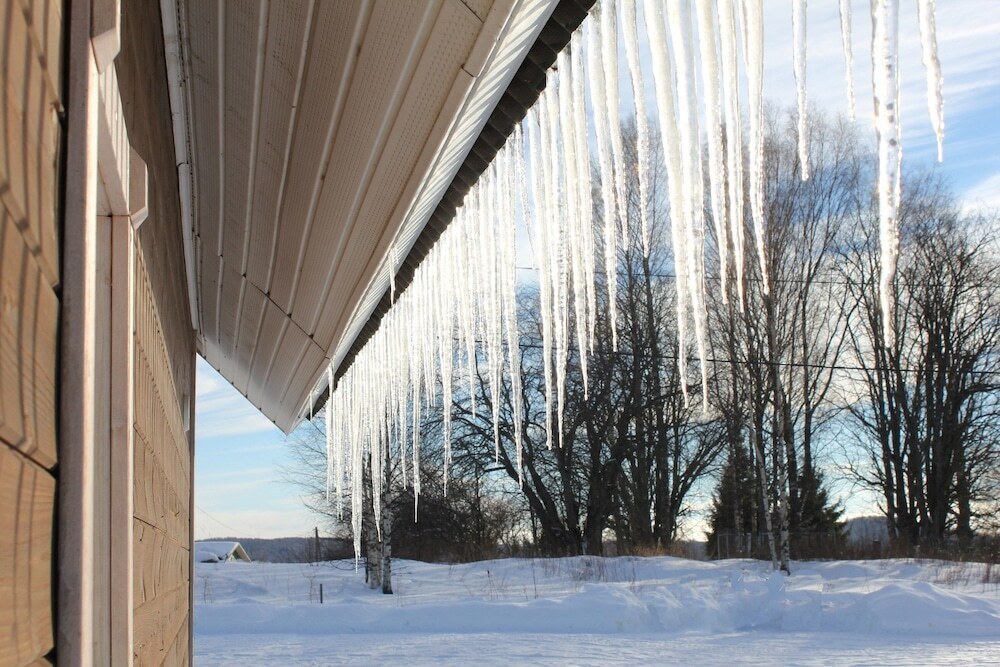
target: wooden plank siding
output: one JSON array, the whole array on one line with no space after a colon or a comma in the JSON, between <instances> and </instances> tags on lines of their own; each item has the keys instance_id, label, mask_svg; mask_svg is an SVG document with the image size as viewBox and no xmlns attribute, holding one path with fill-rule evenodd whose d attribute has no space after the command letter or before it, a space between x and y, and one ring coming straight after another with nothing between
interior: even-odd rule
<instances>
[{"instance_id":1,"label":"wooden plank siding","mask_svg":"<svg viewBox=\"0 0 1000 667\"><path fill-rule=\"evenodd\" d=\"M56 479L52 471L57 463L57 398L59 298L59 167L62 126L59 117L62 101L61 67L63 43L63 0L5 0L0 3L0 90L4 96L0 106L0 665L42 664L53 647L53 538L55 523Z\"/></svg>"},{"instance_id":2,"label":"wooden plank siding","mask_svg":"<svg viewBox=\"0 0 1000 667\"><path fill-rule=\"evenodd\" d=\"M190 620L190 520L191 450L181 407L176 398L176 390L162 324L141 253L136 255L136 273L134 359L134 509L133 532L134 658L135 664L180 664L167 657L173 655L187 657L188 627Z\"/></svg>"},{"instance_id":3,"label":"wooden plank siding","mask_svg":"<svg viewBox=\"0 0 1000 667\"><path fill-rule=\"evenodd\" d=\"M50 473L16 451L0 445L0 665L24 665L49 652L53 643L51 574L52 566L52 532L55 496L55 480Z\"/></svg>"},{"instance_id":4,"label":"wooden plank siding","mask_svg":"<svg viewBox=\"0 0 1000 667\"><path fill-rule=\"evenodd\" d=\"M40 51L41 34L53 32L59 25L48 27L37 24L46 17L52 22L61 22L61 14L55 10L56 0L41 1L6 0L0 4L0 51L5 65L2 69L3 101L0 105L2 140L0 144L0 198L16 225L20 227L26 243L35 255L47 279L55 287L58 283L57 184L58 180L57 159L60 136L58 118L61 101L55 94L60 88L57 71L50 71L47 64L52 55ZM37 5L30 22L26 10L29 5Z\"/></svg>"},{"instance_id":5,"label":"wooden plank siding","mask_svg":"<svg viewBox=\"0 0 1000 667\"><path fill-rule=\"evenodd\" d=\"M191 597L191 494L193 459L193 433L189 428L188 412L194 401L194 339L187 298L179 196L159 2L155 0L123 0L122 5L122 49L115 63L129 138L134 150L145 160L149 173L148 216L136 233L134 288L133 449L133 660L136 665L183 665L190 661Z\"/></svg>"}]
</instances>

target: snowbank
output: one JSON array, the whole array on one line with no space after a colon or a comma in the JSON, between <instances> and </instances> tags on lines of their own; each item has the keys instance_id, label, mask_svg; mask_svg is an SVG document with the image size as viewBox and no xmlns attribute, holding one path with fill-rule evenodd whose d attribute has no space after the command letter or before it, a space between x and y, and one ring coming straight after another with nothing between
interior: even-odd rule
<instances>
[{"instance_id":1,"label":"snowbank","mask_svg":"<svg viewBox=\"0 0 1000 667\"><path fill-rule=\"evenodd\" d=\"M671 558L577 558L544 560L516 559L449 566L398 560L394 566L395 595L387 596L368 590L352 562L340 561L318 565L235 563L226 568L196 566L196 635L256 634L307 635L370 633L528 633L555 634L805 632L938 636L1000 640L1000 593L996 584L983 584L983 571L973 564L901 561L799 563L790 579L771 573L767 564L738 560L708 563ZM324 586L324 605L319 605L319 584Z\"/></svg>"}]
</instances>

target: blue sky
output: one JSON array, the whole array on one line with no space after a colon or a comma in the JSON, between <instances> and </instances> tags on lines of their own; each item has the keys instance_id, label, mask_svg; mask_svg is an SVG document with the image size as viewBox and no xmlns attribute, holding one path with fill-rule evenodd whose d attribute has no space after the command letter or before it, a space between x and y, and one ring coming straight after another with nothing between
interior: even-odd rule
<instances>
[{"instance_id":1,"label":"blue sky","mask_svg":"<svg viewBox=\"0 0 1000 667\"><path fill-rule=\"evenodd\" d=\"M195 488L195 539L226 536L257 537L304 535L311 531L316 522L303 507L297 488L283 481L282 467L288 464L288 445L283 434L204 360L198 357L197 377Z\"/></svg>"},{"instance_id":2,"label":"blue sky","mask_svg":"<svg viewBox=\"0 0 1000 667\"><path fill-rule=\"evenodd\" d=\"M291 464L285 436L205 362L199 358L197 382L195 538L215 536L267 537L308 534L318 522L302 505L297 488L283 481L282 467ZM1000 206L1000 0L944 0L938 3L938 41L944 77L945 113L945 161L941 168L970 207ZM929 163L936 159L936 145L929 119L914 2L903 2L901 10L901 60L904 163ZM847 110L837 1L810 2L808 17L808 87L811 108L839 112ZM791 14L788 0L768 0L765 4L765 92L770 100L786 106L794 103L795 91L791 61ZM869 57L870 23L867 1L854 0L854 70L859 128L871 132L871 65ZM848 502L849 515L869 511L867 496L844 487L839 489ZM298 437L309 436L314 427L305 423Z\"/></svg>"}]
</instances>

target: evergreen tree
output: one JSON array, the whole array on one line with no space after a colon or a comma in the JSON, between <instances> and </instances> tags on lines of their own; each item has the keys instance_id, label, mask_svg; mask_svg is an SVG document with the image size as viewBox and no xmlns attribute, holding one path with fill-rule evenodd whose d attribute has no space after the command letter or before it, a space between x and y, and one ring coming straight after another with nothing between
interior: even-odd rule
<instances>
[{"instance_id":1,"label":"evergreen tree","mask_svg":"<svg viewBox=\"0 0 1000 667\"><path fill-rule=\"evenodd\" d=\"M714 493L709 519L706 550L710 558L747 557L752 555L752 537L765 530L760 519L760 504L753 464L745 447L740 443L731 448L721 477ZM820 471L804 470L800 474L800 514L798 524L793 528L792 549L797 552L796 543L805 540L813 550L827 551L837 548L845 538L842 518L843 508L831 500L828 488ZM812 555L833 555L829 553L816 553Z\"/></svg>"},{"instance_id":2,"label":"evergreen tree","mask_svg":"<svg viewBox=\"0 0 1000 667\"><path fill-rule=\"evenodd\" d=\"M830 533L839 538L843 536L843 530L844 524L842 520L843 508L838 504L832 503L822 473L816 470L803 470L800 479L800 516L797 528L798 532L821 533Z\"/></svg>"},{"instance_id":3,"label":"evergreen tree","mask_svg":"<svg viewBox=\"0 0 1000 667\"><path fill-rule=\"evenodd\" d=\"M749 546L742 543L743 536L757 532L759 507L759 499L753 465L746 449L742 444L737 443L730 448L726 464L714 494L709 520L709 528L707 550L709 557L734 557L748 554L741 550ZM719 536L724 536L724 542L719 543Z\"/></svg>"}]
</instances>

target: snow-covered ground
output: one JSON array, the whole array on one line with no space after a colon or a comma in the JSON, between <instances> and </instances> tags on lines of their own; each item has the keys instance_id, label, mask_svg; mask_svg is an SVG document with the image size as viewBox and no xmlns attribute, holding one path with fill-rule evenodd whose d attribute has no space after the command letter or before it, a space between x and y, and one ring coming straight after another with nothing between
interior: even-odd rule
<instances>
[{"instance_id":1,"label":"snow-covered ground","mask_svg":"<svg viewBox=\"0 0 1000 667\"><path fill-rule=\"evenodd\" d=\"M576 558L556 559L509 559L454 566L396 560L394 572L395 596L369 590L350 561L317 565L252 563L200 564L196 565L195 656L198 665L373 664L615 664L981 664L1000 663L1000 576L981 565L906 560L798 563L791 579L769 573L769 564L750 561L701 562L672 558ZM319 584L323 584L324 604L319 604Z\"/></svg>"}]
</instances>

